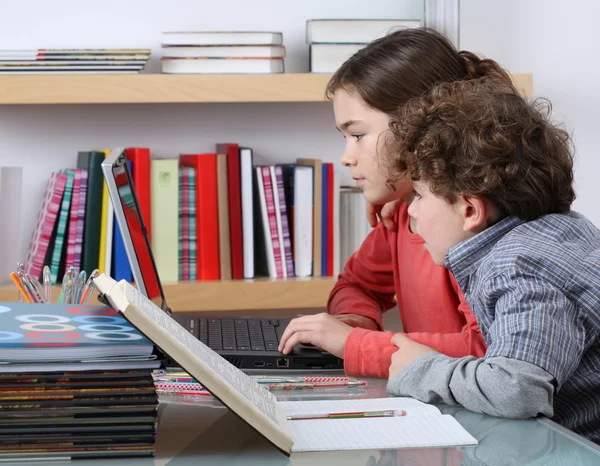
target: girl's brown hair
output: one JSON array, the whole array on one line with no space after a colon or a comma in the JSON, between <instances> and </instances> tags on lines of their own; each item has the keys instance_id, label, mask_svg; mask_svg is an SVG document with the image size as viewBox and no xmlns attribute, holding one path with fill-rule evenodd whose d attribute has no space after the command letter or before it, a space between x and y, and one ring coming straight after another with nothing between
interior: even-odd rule
<instances>
[{"instance_id":1,"label":"girl's brown hair","mask_svg":"<svg viewBox=\"0 0 600 466\"><path fill-rule=\"evenodd\" d=\"M456 50L447 38L433 30L424 28L411 28L399 30L372 42L349 58L333 75L327 86L326 95L330 100L339 88L357 92L366 103L373 108L391 114L412 98L422 94L438 83L465 80L486 76L492 76L512 86L509 75L495 62L489 59L481 59L469 52Z\"/></svg>"},{"instance_id":2,"label":"girl's brown hair","mask_svg":"<svg viewBox=\"0 0 600 466\"><path fill-rule=\"evenodd\" d=\"M440 84L421 97L413 99L399 109L396 117L391 119L390 126L394 138L390 138L384 154L380 155L380 163L392 180L404 179L407 174L414 181L428 182L430 191L452 203L457 195L486 196L505 216L516 216L524 220L532 220L547 214L569 212L574 199L572 143L568 133L550 121L551 107L547 101L539 99L533 103L526 102L513 88L488 79L475 80Z\"/></svg>"}]
</instances>

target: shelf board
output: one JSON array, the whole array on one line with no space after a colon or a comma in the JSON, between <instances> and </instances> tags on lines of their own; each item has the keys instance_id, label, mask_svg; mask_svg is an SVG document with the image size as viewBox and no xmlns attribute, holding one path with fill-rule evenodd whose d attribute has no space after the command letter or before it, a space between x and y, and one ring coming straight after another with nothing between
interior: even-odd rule
<instances>
[{"instance_id":1,"label":"shelf board","mask_svg":"<svg viewBox=\"0 0 600 466\"><path fill-rule=\"evenodd\" d=\"M163 285L164 291L167 301L173 312L249 311L271 309L305 309L324 308L335 281L332 277L302 279L298 278L283 280L259 279L253 280L194 282L184 282ZM17 298L17 290L13 287L6 286L0 288L0 302L14 302ZM59 287L55 287L53 294L55 300L59 295ZM89 303L97 302L94 296Z\"/></svg>"},{"instance_id":2,"label":"shelf board","mask_svg":"<svg viewBox=\"0 0 600 466\"><path fill-rule=\"evenodd\" d=\"M0 76L0 105L19 104L113 104L136 103L212 103L241 102L324 102L326 85L330 78L330 74L290 73L283 74L211 75L177 75L155 74L117 75L28 75ZM513 78L517 86L529 99L532 95L532 74L514 74Z\"/></svg>"}]
</instances>

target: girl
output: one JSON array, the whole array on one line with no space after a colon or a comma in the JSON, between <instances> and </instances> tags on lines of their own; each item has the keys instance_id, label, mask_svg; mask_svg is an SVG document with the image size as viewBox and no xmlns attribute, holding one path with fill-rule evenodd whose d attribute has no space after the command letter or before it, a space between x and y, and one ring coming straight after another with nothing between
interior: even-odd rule
<instances>
[{"instance_id":1,"label":"girl","mask_svg":"<svg viewBox=\"0 0 600 466\"><path fill-rule=\"evenodd\" d=\"M313 344L343 358L346 372L350 375L371 376L387 378L392 355L397 347L389 342L394 333L382 331L381 314L398 305L405 334L410 339L453 357L470 355L483 356L486 346L475 319L454 279L447 270L434 264L423 248L422 239L414 233L406 210L413 197L413 187L409 179L390 184L376 161L378 151L386 142L391 114L412 98L421 95L438 83L472 79L490 75L512 86L509 76L493 60L481 60L470 52L458 52L444 36L428 29L404 29L372 42L345 62L332 77L327 88L327 95L333 102L336 126L346 140L346 147L341 159L371 205L380 205L400 200L400 204L392 219L397 228L389 229L381 223L374 228L360 248L348 261L330 296L326 313L300 317L290 323L281 338L279 350L287 355L297 343Z\"/></svg>"}]
</instances>

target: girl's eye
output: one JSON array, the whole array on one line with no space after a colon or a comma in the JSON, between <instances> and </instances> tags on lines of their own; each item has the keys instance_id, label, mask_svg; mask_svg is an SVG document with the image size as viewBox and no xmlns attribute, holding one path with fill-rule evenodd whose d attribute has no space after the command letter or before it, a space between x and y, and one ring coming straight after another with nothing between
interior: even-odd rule
<instances>
[{"instance_id":1,"label":"girl's eye","mask_svg":"<svg viewBox=\"0 0 600 466\"><path fill-rule=\"evenodd\" d=\"M353 137L358 141L360 141L362 139L363 135L361 134L353 134L352 137Z\"/></svg>"},{"instance_id":2,"label":"girl's eye","mask_svg":"<svg viewBox=\"0 0 600 466\"><path fill-rule=\"evenodd\" d=\"M414 195L414 200L421 199L422 196L418 193L415 190Z\"/></svg>"}]
</instances>

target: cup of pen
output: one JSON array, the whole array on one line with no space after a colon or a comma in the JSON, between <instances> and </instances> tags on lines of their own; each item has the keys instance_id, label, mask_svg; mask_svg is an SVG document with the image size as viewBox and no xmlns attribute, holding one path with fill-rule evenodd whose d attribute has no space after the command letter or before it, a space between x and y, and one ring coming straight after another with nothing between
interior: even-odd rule
<instances>
[{"instance_id":1,"label":"cup of pen","mask_svg":"<svg viewBox=\"0 0 600 466\"><path fill-rule=\"evenodd\" d=\"M38 279L31 276L27 271L23 263L18 262L16 270L9 275L18 289L19 297L19 302L24 301L28 303L53 303L52 290L52 282L56 280L56 276L53 277L51 269L48 265L44 266L42 270L42 284ZM86 304L93 295L95 287L93 279L99 275L99 270L95 269L87 279L87 273L83 270L77 273L73 267L69 267L64 274L59 295L56 302L64 304Z\"/></svg>"}]
</instances>

